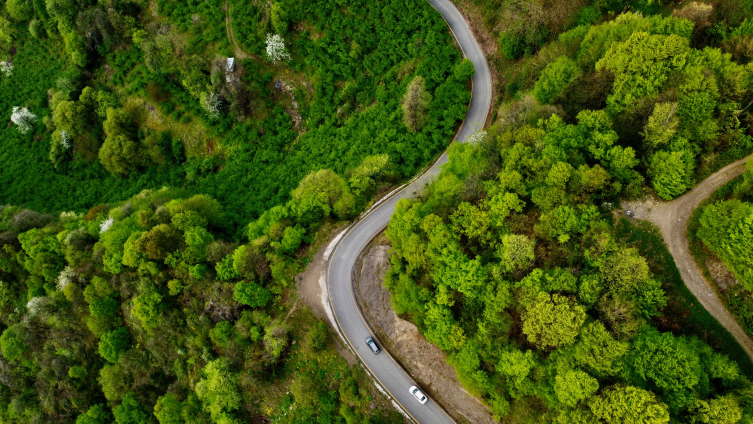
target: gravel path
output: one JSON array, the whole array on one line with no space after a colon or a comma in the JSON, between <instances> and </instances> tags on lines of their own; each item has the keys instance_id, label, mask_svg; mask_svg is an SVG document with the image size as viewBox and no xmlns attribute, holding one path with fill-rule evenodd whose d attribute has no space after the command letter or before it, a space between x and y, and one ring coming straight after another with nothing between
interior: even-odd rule
<instances>
[{"instance_id":1,"label":"gravel path","mask_svg":"<svg viewBox=\"0 0 753 424\"><path fill-rule=\"evenodd\" d=\"M743 173L748 156L723 168L709 177L689 192L671 202L661 202L650 199L638 202L623 202L623 209L630 210L635 218L650 221L658 226L684 282L706 310L724 327L729 331L753 361L753 342L722 303L713 287L706 279L690 253L686 232L688 220L696 207L717 189Z\"/></svg>"}]
</instances>

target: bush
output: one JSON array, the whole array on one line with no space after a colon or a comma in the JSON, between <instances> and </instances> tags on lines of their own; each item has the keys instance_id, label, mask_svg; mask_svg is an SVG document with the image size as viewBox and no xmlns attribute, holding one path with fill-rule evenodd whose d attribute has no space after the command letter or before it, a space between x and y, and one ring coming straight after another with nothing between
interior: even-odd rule
<instances>
[{"instance_id":1,"label":"bush","mask_svg":"<svg viewBox=\"0 0 753 424\"><path fill-rule=\"evenodd\" d=\"M235 299L240 303L253 307L264 307L272 298L272 294L264 288L252 282L248 283L241 281L236 284L235 289Z\"/></svg>"}]
</instances>

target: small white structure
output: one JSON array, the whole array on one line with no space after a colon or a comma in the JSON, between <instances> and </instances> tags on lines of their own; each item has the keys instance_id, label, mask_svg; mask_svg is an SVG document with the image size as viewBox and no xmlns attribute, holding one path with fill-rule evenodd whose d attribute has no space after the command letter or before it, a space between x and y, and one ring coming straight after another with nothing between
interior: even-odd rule
<instances>
[{"instance_id":1,"label":"small white structure","mask_svg":"<svg viewBox=\"0 0 753 424\"><path fill-rule=\"evenodd\" d=\"M235 63L235 59L233 58L227 58L226 61L226 69L228 72L232 72L234 71Z\"/></svg>"}]
</instances>

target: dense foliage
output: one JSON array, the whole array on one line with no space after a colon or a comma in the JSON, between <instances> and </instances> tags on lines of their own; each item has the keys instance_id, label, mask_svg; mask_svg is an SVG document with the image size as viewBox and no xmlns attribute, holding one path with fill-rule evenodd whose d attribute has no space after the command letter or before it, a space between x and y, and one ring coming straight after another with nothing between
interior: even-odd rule
<instances>
[{"instance_id":1,"label":"dense foliage","mask_svg":"<svg viewBox=\"0 0 753 424\"><path fill-rule=\"evenodd\" d=\"M269 11L266 4L229 4L229 30L251 54L236 58L233 70L225 65L235 39L227 40L223 2L158 1L150 6L146 1L54 2L7 2L7 38L0 38L13 71L0 77L0 108L8 117L15 106L26 106L39 122L24 134L14 125L2 130L5 147L0 155L0 194L7 203L26 205L40 211L85 210L103 201L118 202L145 189L167 185L214 196L226 206L229 220L235 228L287 199L290 192L308 172L327 167L342 175L370 154L388 154L398 176L410 176L445 147L462 117L469 98L466 72L458 72L460 55L441 16L425 1L395 2L351 2L343 9L336 1L276 2ZM419 77L431 101L418 111L421 129L405 127L400 106L410 82ZM267 33L278 33L290 57L276 62L263 51Z\"/></svg>"},{"instance_id":2,"label":"dense foliage","mask_svg":"<svg viewBox=\"0 0 753 424\"><path fill-rule=\"evenodd\" d=\"M427 339L444 350L466 388L484 397L497 417L509 416L521 422L604 423L739 422L743 416L751 417L749 381L737 364L696 337L659 332L653 324L669 301L662 287L665 276L654 273L640 252L619 242L610 218L611 202L640 179L630 149L618 146L606 112L580 112L577 125L567 125L555 116L535 127L525 126L509 130L491 129L483 144L452 146L448 165L419 200L401 200L386 233L394 248L385 284L391 292L394 309L417 324ZM723 419L714 415L716 409L724 410Z\"/></svg>"},{"instance_id":3,"label":"dense foliage","mask_svg":"<svg viewBox=\"0 0 753 424\"><path fill-rule=\"evenodd\" d=\"M581 111L602 109L614 122L615 135L622 145L633 150L638 161L636 169L644 175L659 198L668 200L683 193L711 170L744 156L753 150L753 143L747 127L749 120L745 105L753 98L751 79L753 65L736 62L731 54L714 47L694 47L695 35L700 23L690 20L683 14L686 9L680 9L672 16L645 16L635 13L623 13L611 21L596 25L580 25L560 35L557 41L545 47L534 60L541 66L540 73L531 90L532 98L523 94L521 99L504 105L498 114L503 125L514 124L521 110L533 110L535 116L526 118L532 123L538 117L547 118L553 111L570 122L579 119Z\"/></svg>"},{"instance_id":4,"label":"dense foliage","mask_svg":"<svg viewBox=\"0 0 753 424\"><path fill-rule=\"evenodd\" d=\"M695 211L688 225L688 233L691 251L700 267L704 270L708 279L716 283L720 296L748 334L753 334L753 303L751 297L753 282L750 272L752 266L750 248L752 241L751 234L753 211L753 161L748 160L746 172L740 177L719 189ZM732 278L726 278L718 268L725 269L731 273ZM716 263L720 263L713 276L708 269Z\"/></svg>"},{"instance_id":5,"label":"dense foliage","mask_svg":"<svg viewBox=\"0 0 753 424\"><path fill-rule=\"evenodd\" d=\"M84 215L69 211L55 217L11 206L0 207L0 351L0 421L18 423L54 422L99 423L242 423L261 415L280 423L316 422L323 423L394 423L402 420L396 412L385 412L374 400L373 386L360 369L351 369L331 346L326 328L303 307L293 314L290 283L304 252L295 253L302 240L278 224L283 239L243 245L226 240L221 230L226 217L218 202L202 194L185 198L176 190L146 191L114 207L100 205ZM296 195L305 200L307 189L302 186Z\"/></svg>"}]
</instances>

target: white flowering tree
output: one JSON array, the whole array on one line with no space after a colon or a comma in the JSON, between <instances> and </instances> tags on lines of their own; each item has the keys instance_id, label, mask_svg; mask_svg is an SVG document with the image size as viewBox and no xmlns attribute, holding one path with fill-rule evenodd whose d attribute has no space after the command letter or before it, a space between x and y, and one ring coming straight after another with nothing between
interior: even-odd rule
<instances>
[{"instance_id":1,"label":"white flowering tree","mask_svg":"<svg viewBox=\"0 0 753 424\"><path fill-rule=\"evenodd\" d=\"M480 143L486 136L487 132L482 130L479 130L470 135L466 138L465 142L470 145L476 145Z\"/></svg>"},{"instance_id":2,"label":"white flowering tree","mask_svg":"<svg viewBox=\"0 0 753 424\"><path fill-rule=\"evenodd\" d=\"M75 276L75 273L72 267L68 266L58 275L57 281L57 289L62 291L71 283Z\"/></svg>"},{"instance_id":3,"label":"white flowering tree","mask_svg":"<svg viewBox=\"0 0 753 424\"><path fill-rule=\"evenodd\" d=\"M107 218L107 219L103 221L100 225L100 234L102 234L108 231L110 227L115 223L114 219L110 217Z\"/></svg>"},{"instance_id":4,"label":"white flowering tree","mask_svg":"<svg viewBox=\"0 0 753 424\"><path fill-rule=\"evenodd\" d=\"M267 34L266 43L266 52L269 59L274 63L285 60L290 59L290 55L287 50L285 46L283 38L278 34Z\"/></svg>"},{"instance_id":5,"label":"white flowering tree","mask_svg":"<svg viewBox=\"0 0 753 424\"><path fill-rule=\"evenodd\" d=\"M10 62L0 62L0 71L8 77L12 75L13 67L12 63Z\"/></svg>"},{"instance_id":6,"label":"white flowering tree","mask_svg":"<svg viewBox=\"0 0 753 424\"><path fill-rule=\"evenodd\" d=\"M71 140L69 133L65 130L61 130L59 133L60 137L60 144L63 148L67 150L70 149L71 145L72 145Z\"/></svg>"},{"instance_id":7,"label":"white flowering tree","mask_svg":"<svg viewBox=\"0 0 753 424\"><path fill-rule=\"evenodd\" d=\"M217 119L220 115L222 107L222 100L218 94L213 92L211 93L202 93L201 101L208 115L212 119Z\"/></svg>"},{"instance_id":8,"label":"white flowering tree","mask_svg":"<svg viewBox=\"0 0 753 424\"><path fill-rule=\"evenodd\" d=\"M16 125L21 133L25 133L32 129L33 125L37 120L37 116L30 112L26 107L22 108L17 106L13 108L10 120Z\"/></svg>"}]
</instances>

